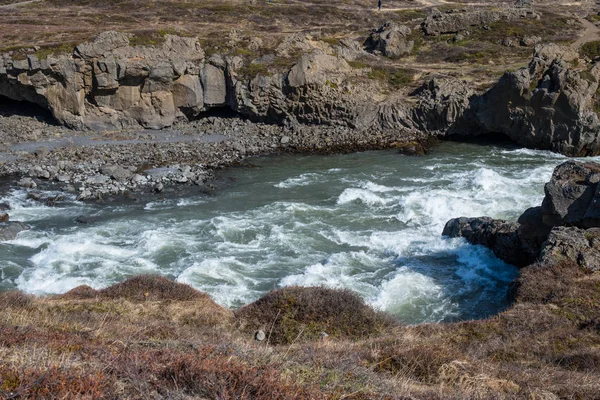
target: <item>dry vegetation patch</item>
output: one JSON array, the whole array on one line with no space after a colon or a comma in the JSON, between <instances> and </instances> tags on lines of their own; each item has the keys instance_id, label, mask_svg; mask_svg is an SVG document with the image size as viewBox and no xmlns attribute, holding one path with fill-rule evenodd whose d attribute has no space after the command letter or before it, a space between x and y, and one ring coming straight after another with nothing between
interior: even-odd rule
<instances>
[{"instance_id":1,"label":"dry vegetation patch","mask_svg":"<svg viewBox=\"0 0 600 400\"><path fill-rule=\"evenodd\" d=\"M590 399L600 393L600 274L589 273L566 261L550 265L535 265L523 269L515 291L516 303L505 312L485 320L447 324L399 325L364 304L358 296L346 290L290 287L272 292L234 313L217 306L208 296L184 285L153 276L137 277L103 290L81 287L61 297L37 298L17 292L0 293L0 396L15 398L49 398L53 392L68 398L176 398L197 397L213 399L343 399L417 398L426 399L550 398L554 397ZM254 329L263 329L270 336L269 343L254 341Z\"/></svg>"},{"instance_id":2,"label":"dry vegetation patch","mask_svg":"<svg viewBox=\"0 0 600 400\"><path fill-rule=\"evenodd\" d=\"M355 293L345 289L332 289L320 287L288 287L283 289L272 291L255 302L242 308L235 313L241 326L250 331L261 329L268 333L270 343L277 344L289 344L299 340L313 340L319 338L324 332L331 337L364 339L375 334L382 332L393 324L391 319L385 315L377 312L365 304L363 300Z\"/></svg>"}]
</instances>

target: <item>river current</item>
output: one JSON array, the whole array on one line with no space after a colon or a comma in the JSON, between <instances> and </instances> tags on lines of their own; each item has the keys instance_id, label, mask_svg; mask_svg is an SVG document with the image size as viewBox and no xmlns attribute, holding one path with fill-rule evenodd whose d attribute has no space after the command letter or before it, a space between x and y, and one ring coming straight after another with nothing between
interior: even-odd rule
<instances>
[{"instance_id":1,"label":"river current","mask_svg":"<svg viewBox=\"0 0 600 400\"><path fill-rule=\"evenodd\" d=\"M63 293L81 284L101 288L138 274L161 274L209 293L221 305L234 308L254 301L269 290L290 285L344 287L358 292L372 306L387 311L405 323L452 321L484 317L506 308L508 284L517 276L517 269L498 260L488 249L468 244L464 239L451 239L440 236L446 221L457 216L486 216L515 220L526 208L541 204L544 183L550 179L553 168L567 159L557 154L495 145L478 145L446 142L425 157L401 156L392 150L328 156L277 156L253 159L254 168L236 168L220 173L221 186L214 195L203 194L193 187L178 196L148 195L131 204L85 204L70 198L53 208L28 199L24 190L12 189L1 195L0 202L11 203L10 219L24 221L33 227L12 241L0 243L0 290L18 289L35 294ZM76 217L83 215L91 219L91 224L77 224Z\"/></svg>"}]
</instances>

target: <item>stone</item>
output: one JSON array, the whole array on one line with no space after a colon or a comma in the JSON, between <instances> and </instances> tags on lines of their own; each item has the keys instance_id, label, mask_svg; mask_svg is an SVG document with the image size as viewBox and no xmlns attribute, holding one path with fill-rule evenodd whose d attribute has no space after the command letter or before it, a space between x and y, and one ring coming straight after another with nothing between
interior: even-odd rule
<instances>
[{"instance_id":1,"label":"stone","mask_svg":"<svg viewBox=\"0 0 600 400\"><path fill-rule=\"evenodd\" d=\"M94 175L90 176L85 180L86 184L95 185L102 185L107 183L110 181L110 177L105 175L100 174L98 175Z\"/></svg>"},{"instance_id":2,"label":"stone","mask_svg":"<svg viewBox=\"0 0 600 400\"><path fill-rule=\"evenodd\" d=\"M593 107L600 77L600 64L595 64L586 75L569 65L570 61L577 59L577 54L568 48L555 45L537 46L535 54L528 68L505 73L496 85L482 95L471 97L469 107L448 132L450 136L470 136L501 133L523 146L530 148L550 150L570 156L590 156L600 154L600 119Z\"/></svg>"},{"instance_id":3,"label":"stone","mask_svg":"<svg viewBox=\"0 0 600 400\"><path fill-rule=\"evenodd\" d=\"M4 223L0 223L0 241L8 241L16 239L17 235L21 232L30 229L29 226L21 222L8 222Z\"/></svg>"},{"instance_id":4,"label":"stone","mask_svg":"<svg viewBox=\"0 0 600 400\"><path fill-rule=\"evenodd\" d=\"M224 70L210 64L206 64L204 67L202 77L202 85L204 89L204 103L211 106L221 106L226 104L227 88L225 77Z\"/></svg>"},{"instance_id":5,"label":"stone","mask_svg":"<svg viewBox=\"0 0 600 400\"><path fill-rule=\"evenodd\" d=\"M325 85L327 82L334 83L333 73L338 74L350 71L350 66L343 58L329 55L319 52L315 52L308 54L303 54L300 59L291 69L287 78L289 85L293 88L297 88L309 85Z\"/></svg>"},{"instance_id":6,"label":"stone","mask_svg":"<svg viewBox=\"0 0 600 400\"><path fill-rule=\"evenodd\" d=\"M17 185L21 187L28 188L32 189L33 188L37 187L37 184L30 178L23 178L17 182Z\"/></svg>"},{"instance_id":7,"label":"stone","mask_svg":"<svg viewBox=\"0 0 600 400\"><path fill-rule=\"evenodd\" d=\"M571 225L583 228L600 227L600 187L594 176L600 172L600 164L592 163L581 163L573 161L568 161L555 168L551 180L544 187L545 195L542 206L544 224L548 226L565 225Z\"/></svg>"},{"instance_id":8,"label":"stone","mask_svg":"<svg viewBox=\"0 0 600 400\"><path fill-rule=\"evenodd\" d=\"M164 185L161 183L159 183L154 186L154 191L157 193L161 193L164 189Z\"/></svg>"},{"instance_id":9,"label":"stone","mask_svg":"<svg viewBox=\"0 0 600 400\"><path fill-rule=\"evenodd\" d=\"M387 57L392 58L397 58L404 55L410 54L414 46L414 41L410 40L411 30L409 27L402 25L398 25L393 22L387 22L379 28L373 30L363 45L365 51L372 53L376 53L378 52Z\"/></svg>"},{"instance_id":10,"label":"stone","mask_svg":"<svg viewBox=\"0 0 600 400\"><path fill-rule=\"evenodd\" d=\"M480 27L489 30L489 24L500 21L516 21L524 18L535 19L540 17L529 8L511 7L505 8L497 8L485 10L450 12L443 13L434 8L428 17L426 17L421 26L426 35L437 35L451 33L457 33L475 27Z\"/></svg>"},{"instance_id":11,"label":"stone","mask_svg":"<svg viewBox=\"0 0 600 400\"><path fill-rule=\"evenodd\" d=\"M412 115L410 118L417 126L420 130L432 132L444 132L449 128L454 128L457 123L469 108L471 104L471 99L474 94L474 90L472 86L469 82L462 80L443 78L436 77L428 81L415 91L412 95L416 100L418 105L412 111Z\"/></svg>"},{"instance_id":12,"label":"stone","mask_svg":"<svg viewBox=\"0 0 600 400\"><path fill-rule=\"evenodd\" d=\"M520 46L528 47L532 47L542 42L542 38L538 36L526 36L520 39Z\"/></svg>"},{"instance_id":13,"label":"stone","mask_svg":"<svg viewBox=\"0 0 600 400\"><path fill-rule=\"evenodd\" d=\"M109 176L114 179L121 182L129 180L133 175L133 174L130 170L118 165L106 165L100 168L100 172L104 175Z\"/></svg>"},{"instance_id":14,"label":"stone","mask_svg":"<svg viewBox=\"0 0 600 400\"><path fill-rule=\"evenodd\" d=\"M593 272L600 272L600 236L600 229L596 228L592 228L586 230L574 227L567 227L561 226L552 229L545 243L540 255L541 262L549 264L565 259L574 261L581 267Z\"/></svg>"},{"instance_id":15,"label":"stone","mask_svg":"<svg viewBox=\"0 0 600 400\"><path fill-rule=\"evenodd\" d=\"M254 339L257 341L263 341L266 339L266 335L264 331L263 330L259 330L255 332Z\"/></svg>"},{"instance_id":16,"label":"stone","mask_svg":"<svg viewBox=\"0 0 600 400\"><path fill-rule=\"evenodd\" d=\"M510 264L521 267L528 265L533 262L534 258L529 257L530 251L522 251L521 246L521 242L517 232L519 227L519 224L501 220L495 220L489 217L469 218L460 217L450 220L445 226L442 235L453 237L463 237L471 243L476 244L483 245L491 249L497 257Z\"/></svg>"}]
</instances>

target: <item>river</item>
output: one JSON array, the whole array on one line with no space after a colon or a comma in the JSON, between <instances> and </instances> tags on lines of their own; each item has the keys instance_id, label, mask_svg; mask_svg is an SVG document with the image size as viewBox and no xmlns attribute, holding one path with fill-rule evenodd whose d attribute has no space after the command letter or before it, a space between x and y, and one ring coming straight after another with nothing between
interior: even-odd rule
<instances>
[{"instance_id":1,"label":"river","mask_svg":"<svg viewBox=\"0 0 600 400\"><path fill-rule=\"evenodd\" d=\"M138 274L161 274L209 293L221 305L235 308L253 301L271 289L290 285L344 287L358 292L370 305L388 312L404 323L455 321L489 316L507 307L507 288L519 271L499 260L488 250L459 239L443 238L441 232L448 219L460 216L487 216L515 220L526 208L541 204L544 183L550 179L553 168L567 159L554 153L503 146L444 142L427 157L405 157L392 150L328 156L288 155L252 159L253 168L235 168L219 173L219 188L213 196L202 193L194 186L177 196L147 195L132 203L89 204L69 198L52 208L26 198L26 192L15 188L4 193L0 201L12 204L11 220L25 221L33 227L13 241L0 243L0 290L18 289L35 294L63 293L83 283L98 289ZM92 220L90 224L78 224L76 218L82 215Z\"/></svg>"}]
</instances>

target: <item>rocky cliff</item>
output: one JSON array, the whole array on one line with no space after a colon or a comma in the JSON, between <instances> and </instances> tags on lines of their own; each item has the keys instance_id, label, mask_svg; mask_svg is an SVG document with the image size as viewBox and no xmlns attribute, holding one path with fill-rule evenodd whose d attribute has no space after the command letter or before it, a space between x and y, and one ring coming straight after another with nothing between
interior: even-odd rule
<instances>
[{"instance_id":1,"label":"rocky cliff","mask_svg":"<svg viewBox=\"0 0 600 400\"><path fill-rule=\"evenodd\" d=\"M510 222L483 217L477 218L458 218L450 220L445 226L443 234L452 237L464 237L470 242L491 248L498 257L507 262L522 267L539 260L546 263L549 259L566 258L572 260L582 267L595 271L600 270L600 163L582 163L569 161L558 166L553 173L551 180L545 186L545 196L541 206L528 209L519 218L517 222Z\"/></svg>"},{"instance_id":2,"label":"rocky cliff","mask_svg":"<svg viewBox=\"0 0 600 400\"><path fill-rule=\"evenodd\" d=\"M600 120L595 110L600 72L600 64L580 65L578 54L568 48L551 44L536 47L534 56L528 67L505 73L496 85L480 96L474 96L469 99L470 105L465 112L449 130L449 134L458 136L481 135L492 133L501 133L523 146L530 148L550 150L571 156L583 156L600 154Z\"/></svg>"},{"instance_id":3,"label":"rocky cliff","mask_svg":"<svg viewBox=\"0 0 600 400\"><path fill-rule=\"evenodd\" d=\"M295 123L341 125L349 128L383 130L390 129L400 130L413 128L408 107L402 98L384 95L374 87L378 82L353 82L352 78L361 72L350 67L347 61L364 52L358 43L348 43L324 49L312 44L309 37L288 37L271 55L251 61L238 56L218 55L206 56L197 38L165 35L163 45L148 46L132 45L131 35L117 32L104 32L93 41L76 46L74 53L40 59L34 53L18 58L5 53L0 58L0 95L14 100L35 103L49 110L60 123L78 129L106 130L136 127L159 128L170 126L178 119L193 118L210 109L226 109L256 121L276 123ZM291 59L301 53L291 67L282 68L275 65L278 56Z\"/></svg>"}]
</instances>

